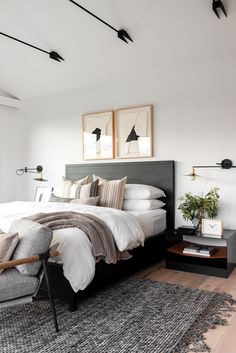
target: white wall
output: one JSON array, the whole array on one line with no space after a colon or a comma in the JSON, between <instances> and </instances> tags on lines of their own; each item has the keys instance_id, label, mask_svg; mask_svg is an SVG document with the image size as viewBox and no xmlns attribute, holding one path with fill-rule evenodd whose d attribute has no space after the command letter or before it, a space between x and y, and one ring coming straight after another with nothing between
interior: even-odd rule
<instances>
[{"instance_id":1,"label":"white wall","mask_svg":"<svg viewBox=\"0 0 236 353\"><path fill-rule=\"evenodd\" d=\"M24 196L23 188L24 182L15 175L15 170L25 165L29 157L27 154L27 131L19 110L0 105L0 202L9 201L20 199Z\"/></svg>"},{"instance_id":2,"label":"white wall","mask_svg":"<svg viewBox=\"0 0 236 353\"><path fill-rule=\"evenodd\" d=\"M236 92L235 87L236 77L235 62L236 56L205 62L198 62L193 65L177 67L160 71L156 69L149 72L148 67L138 76L122 81L96 86L28 100L24 102L21 114L27 127L29 135L28 148L29 155L28 166L39 164L43 165L49 181L46 185L54 185L59 177L64 174L64 164L69 163L76 163L81 162L81 117L83 113L144 104L154 104L154 158L160 160L172 159L176 160L176 198L188 191L199 193L207 191L213 186L220 186L220 209L219 218L223 219L226 227L236 228L236 169L226 170L204 170L200 171L203 177L197 181L193 182L183 175L189 172L192 164L214 164L225 158L230 158L236 163L236 139L235 135L236 127ZM36 183L31 183L27 185L29 191L28 198L32 198ZM177 213L176 224L182 224L181 215Z\"/></svg>"}]
</instances>

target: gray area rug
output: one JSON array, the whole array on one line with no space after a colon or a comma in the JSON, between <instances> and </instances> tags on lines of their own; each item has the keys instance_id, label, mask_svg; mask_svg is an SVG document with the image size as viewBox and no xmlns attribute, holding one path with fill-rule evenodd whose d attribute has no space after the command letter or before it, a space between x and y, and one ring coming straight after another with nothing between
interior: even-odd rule
<instances>
[{"instance_id":1,"label":"gray area rug","mask_svg":"<svg viewBox=\"0 0 236 353\"><path fill-rule=\"evenodd\" d=\"M67 305L57 301L57 308L60 331L55 333L48 301L44 299L33 303L0 310L0 353L24 353L29 352L46 353L50 352L61 353L147 353L179 353L187 352L190 344L194 351L209 352L208 348L204 342L203 335L208 329L220 324L225 326L228 313L234 310L235 303L229 295L203 291L180 286L132 278L118 283L80 302L77 311L72 313L67 310Z\"/></svg>"}]
</instances>

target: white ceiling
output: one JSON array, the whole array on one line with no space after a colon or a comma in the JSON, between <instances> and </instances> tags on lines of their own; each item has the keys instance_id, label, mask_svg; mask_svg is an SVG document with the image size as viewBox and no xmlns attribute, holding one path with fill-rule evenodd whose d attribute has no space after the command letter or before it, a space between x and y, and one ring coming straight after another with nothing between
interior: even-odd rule
<instances>
[{"instance_id":1,"label":"white ceiling","mask_svg":"<svg viewBox=\"0 0 236 353\"><path fill-rule=\"evenodd\" d=\"M161 70L165 67L190 64L195 62L236 55L236 0L223 0L228 13L228 19L223 16L219 21L211 10L211 0L75 0L105 20L118 29L125 28L135 42L128 45L116 38L117 34L66 0L0 0L0 30L49 51L56 50L66 61L61 63L49 59L47 55L32 49L0 35L0 90L20 99L47 94L120 79L153 70Z\"/></svg>"}]
</instances>

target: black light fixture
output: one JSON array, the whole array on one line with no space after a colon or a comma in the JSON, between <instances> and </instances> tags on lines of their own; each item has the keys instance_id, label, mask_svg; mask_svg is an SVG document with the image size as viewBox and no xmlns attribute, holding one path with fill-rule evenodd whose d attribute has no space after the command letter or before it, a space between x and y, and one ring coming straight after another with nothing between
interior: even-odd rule
<instances>
[{"instance_id":1,"label":"black light fixture","mask_svg":"<svg viewBox=\"0 0 236 353\"><path fill-rule=\"evenodd\" d=\"M34 179L34 180L42 182L47 181L47 179L44 179L43 176L43 167L39 165L35 168L29 168L27 167L16 169L16 173L19 177L19 175L23 175L25 173L34 173L39 174L39 176L35 178Z\"/></svg>"},{"instance_id":2,"label":"black light fixture","mask_svg":"<svg viewBox=\"0 0 236 353\"><path fill-rule=\"evenodd\" d=\"M236 168L236 166L234 166L232 161L229 159L225 159L220 162L221 163L216 163L216 165L210 166L200 165L192 166L192 172L186 176L192 177L192 180L194 180L198 177L200 177L201 176L196 174L196 169L201 168L216 168L227 169Z\"/></svg>"},{"instance_id":3,"label":"black light fixture","mask_svg":"<svg viewBox=\"0 0 236 353\"><path fill-rule=\"evenodd\" d=\"M72 3L77 6L81 9L107 26L117 33L117 37L128 44L128 40L133 42L132 38L129 35L126 30L122 29L118 30L102 19L100 18L96 15L84 7L73 0L68 0Z\"/></svg>"},{"instance_id":4,"label":"black light fixture","mask_svg":"<svg viewBox=\"0 0 236 353\"><path fill-rule=\"evenodd\" d=\"M220 19L220 15L219 14L218 9L221 9L225 16L227 17L227 14L223 4L221 0L213 0L212 4L212 8L217 17Z\"/></svg>"},{"instance_id":5,"label":"black light fixture","mask_svg":"<svg viewBox=\"0 0 236 353\"><path fill-rule=\"evenodd\" d=\"M14 40L18 42L28 46L32 48L45 53L49 55L50 58L59 62L64 61L64 60L57 52L53 51L49 52L45 50L33 45L19 39L2 32L0 32L0 35L2 35L6 37Z\"/></svg>"}]
</instances>

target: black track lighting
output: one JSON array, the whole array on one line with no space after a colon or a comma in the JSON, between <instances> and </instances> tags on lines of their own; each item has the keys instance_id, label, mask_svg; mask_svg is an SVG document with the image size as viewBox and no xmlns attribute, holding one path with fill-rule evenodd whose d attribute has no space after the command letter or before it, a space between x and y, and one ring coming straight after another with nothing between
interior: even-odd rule
<instances>
[{"instance_id":1,"label":"black track lighting","mask_svg":"<svg viewBox=\"0 0 236 353\"><path fill-rule=\"evenodd\" d=\"M117 33L117 37L128 44L128 40L133 42L132 38L129 35L126 30L122 29L118 30L102 19L100 18L96 15L84 7L73 0L68 0L72 3L87 13L101 22L110 28Z\"/></svg>"},{"instance_id":2,"label":"black track lighting","mask_svg":"<svg viewBox=\"0 0 236 353\"><path fill-rule=\"evenodd\" d=\"M61 62L61 60L65 61L64 60L59 54L54 51L49 52L43 49L37 47L33 45L19 39L2 32L0 32L0 35L2 35L6 37L16 41L20 43L28 46L32 48L45 53L48 54L51 59Z\"/></svg>"}]
</instances>

